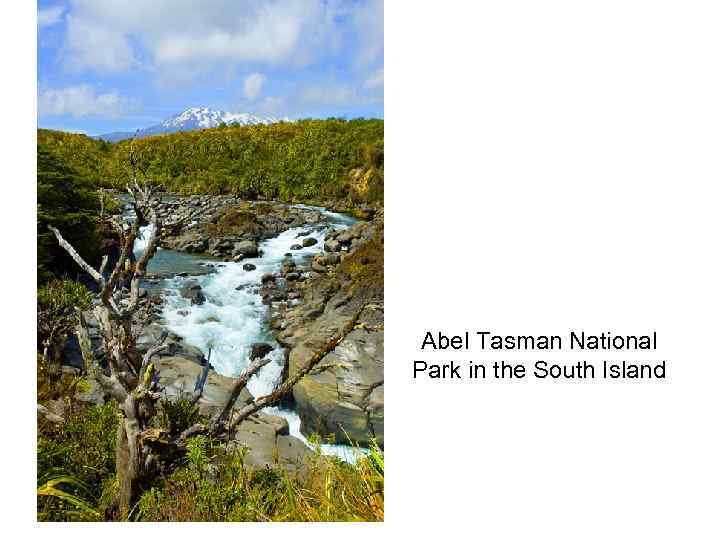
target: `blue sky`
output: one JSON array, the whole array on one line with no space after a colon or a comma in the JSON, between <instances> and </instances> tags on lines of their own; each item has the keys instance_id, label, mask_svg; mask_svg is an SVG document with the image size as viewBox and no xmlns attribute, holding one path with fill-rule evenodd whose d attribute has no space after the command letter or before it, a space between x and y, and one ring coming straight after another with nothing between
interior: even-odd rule
<instances>
[{"instance_id":1,"label":"blue sky","mask_svg":"<svg viewBox=\"0 0 720 540\"><path fill-rule=\"evenodd\" d=\"M95 134L148 127L189 107L205 106L233 112L247 112L292 118L340 116L345 117L383 117L384 84L383 0L41 0L38 4L38 125L42 127Z\"/></svg>"}]
</instances>

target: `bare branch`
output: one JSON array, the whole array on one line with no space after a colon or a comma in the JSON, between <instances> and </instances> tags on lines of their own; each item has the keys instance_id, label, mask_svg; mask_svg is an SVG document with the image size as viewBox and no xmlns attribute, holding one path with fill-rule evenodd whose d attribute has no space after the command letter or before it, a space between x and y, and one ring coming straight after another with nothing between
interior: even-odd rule
<instances>
[{"instance_id":1,"label":"bare branch","mask_svg":"<svg viewBox=\"0 0 720 540\"><path fill-rule=\"evenodd\" d=\"M164 342L168 336L167 330L164 330L161 335L156 345L148 350L145 354L142 362L140 371L144 373L146 369L153 356L166 349L169 345Z\"/></svg>"},{"instance_id":2,"label":"bare branch","mask_svg":"<svg viewBox=\"0 0 720 540\"><path fill-rule=\"evenodd\" d=\"M241 373L237 379L224 405L216 414L210 422L210 431L214 432L218 431L221 425L225 420L235 404L242 390L246 387L249 380L253 375L271 361L267 356L252 361Z\"/></svg>"},{"instance_id":3,"label":"bare branch","mask_svg":"<svg viewBox=\"0 0 720 540\"><path fill-rule=\"evenodd\" d=\"M113 311L118 314L117 306L113 306L112 295L119 279L121 275L125 270L125 261L128 259L133 247L134 242L139 230L139 224L134 222L125 238L122 248L120 256L110 277L102 291L101 296L103 304L113 307Z\"/></svg>"},{"instance_id":4,"label":"bare branch","mask_svg":"<svg viewBox=\"0 0 720 540\"><path fill-rule=\"evenodd\" d=\"M57 228L49 226L49 228L54 234L57 239L59 244L73 259L77 264L99 284L102 286L104 284L104 280L101 274L86 262L77 252L70 243L65 240Z\"/></svg>"},{"instance_id":5,"label":"bare branch","mask_svg":"<svg viewBox=\"0 0 720 540\"><path fill-rule=\"evenodd\" d=\"M151 233L144 251L138 260L136 264L131 283L129 304L127 310L130 313L134 312L137 308L139 300L140 287L141 281L145 275L146 271L147 265L155 253L158 241L158 232L161 225L155 209L150 205L150 201L148 200L144 202L147 204L150 215ZM141 214L139 212L138 221Z\"/></svg>"},{"instance_id":6,"label":"bare branch","mask_svg":"<svg viewBox=\"0 0 720 540\"><path fill-rule=\"evenodd\" d=\"M99 273L102 277L106 269L109 259L108 255L104 255L102 259L101 264L99 269Z\"/></svg>"},{"instance_id":7,"label":"bare branch","mask_svg":"<svg viewBox=\"0 0 720 540\"><path fill-rule=\"evenodd\" d=\"M331 351L352 331L364 307L364 304L346 324L337 335L332 338L322 347L292 376L270 393L255 400L244 407L232 420L229 427L230 432L233 430L243 421L253 414L264 408L277 403L286 395L291 392L296 383L306 375Z\"/></svg>"},{"instance_id":8,"label":"bare branch","mask_svg":"<svg viewBox=\"0 0 720 540\"><path fill-rule=\"evenodd\" d=\"M58 424L62 424L66 421L63 417L56 414L47 409L47 408L39 403L37 405L37 413L43 416L47 421Z\"/></svg>"},{"instance_id":9,"label":"bare branch","mask_svg":"<svg viewBox=\"0 0 720 540\"><path fill-rule=\"evenodd\" d=\"M208 433L208 427L201 424L195 424L190 427L181 433L181 434L172 442L179 447L183 447L188 438L192 436L197 435Z\"/></svg>"},{"instance_id":10,"label":"bare branch","mask_svg":"<svg viewBox=\"0 0 720 540\"><path fill-rule=\"evenodd\" d=\"M122 401L127 398L127 393L125 389L115 377L107 377L103 372L93 352L86 321L83 312L78 309L78 324L76 330L76 334L78 338L85 367L85 371L93 377L103 389L112 395L115 400Z\"/></svg>"}]
</instances>

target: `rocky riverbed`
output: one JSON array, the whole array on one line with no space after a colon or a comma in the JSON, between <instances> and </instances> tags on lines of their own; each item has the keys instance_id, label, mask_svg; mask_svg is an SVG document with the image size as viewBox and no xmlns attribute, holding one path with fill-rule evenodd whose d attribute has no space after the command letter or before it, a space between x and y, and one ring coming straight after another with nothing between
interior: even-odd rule
<instances>
[{"instance_id":1,"label":"rocky riverbed","mask_svg":"<svg viewBox=\"0 0 720 540\"><path fill-rule=\"evenodd\" d=\"M382 274L383 208L362 208L359 213L370 220L358 221L318 207L242 201L232 197L165 197L159 211L165 226L159 231L161 248L153 261L135 326L141 350L153 346L163 331L169 331L170 347L154 362L169 396L191 391L212 345L210 376L200 406L208 414L225 400L234 376L244 368L253 345L267 343L273 361L254 377L238 406L267 391L300 368L315 351L359 313L357 324L350 334L323 359L319 367L295 386L291 402L256 415L237 432L235 443L250 447L249 463L259 466L276 463L298 464L308 450L305 438L316 433L329 442L368 445L372 439L383 445L383 295ZM84 398L95 402L105 399L95 386ZM91 338L100 345L95 324L89 317ZM152 267L156 259L164 261L164 265ZM135 245L142 250L143 237Z\"/></svg>"}]
</instances>

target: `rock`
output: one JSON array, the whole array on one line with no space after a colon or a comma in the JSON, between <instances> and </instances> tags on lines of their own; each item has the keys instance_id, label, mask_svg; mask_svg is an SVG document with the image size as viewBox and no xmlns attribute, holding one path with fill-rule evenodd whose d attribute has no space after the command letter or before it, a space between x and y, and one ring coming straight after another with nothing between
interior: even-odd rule
<instances>
[{"instance_id":1,"label":"rock","mask_svg":"<svg viewBox=\"0 0 720 540\"><path fill-rule=\"evenodd\" d=\"M302 249L302 246L299 244L294 244L290 246L291 251L292 250L298 250Z\"/></svg>"},{"instance_id":2,"label":"rock","mask_svg":"<svg viewBox=\"0 0 720 540\"><path fill-rule=\"evenodd\" d=\"M111 399L93 377L87 377L85 380L85 387L83 391L75 394L75 398L80 401L83 402L96 405L102 405L109 399Z\"/></svg>"},{"instance_id":3,"label":"rock","mask_svg":"<svg viewBox=\"0 0 720 540\"><path fill-rule=\"evenodd\" d=\"M264 357L271 352L272 352L273 348L270 344L259 342L252 345L249 359L250 361Z\"/></svg>"},{"instance_id":4,"label":"rock","mask_svg":"<svg viewBox=\"0 0 720 540\"><path fill-rule=\"evenodd\" d=\"M271 282L275 279L272 273L265 273L261 278L261 282L262 284L266 284Z\"/></svg>"},{"instance_id":5,"label":"rock","mask_svg":"<svg viewBox=\"0 0 720 540\"><path fill-rule=\"evenodd\" d=\"M257 244L253 241L249 240L245 240L240 242L235 242L232 253L234 257L242 256L243 258L256 257L258 256L258 248Z\"/></svg>"},{"instance_id":6,"label":"rock","mask_svg":"<svg viewBox=\"0 0 720 540\"><path fill-rule=\"evenodd\" d=\"M330 240L326 240L324 244L324 250L328 252L338 252L341 250L341 246L339 242L336 240L332 239Z\"/></svg>"},{"instance_id":7,"label":"rock","mask_svg":"<svg viewBox=\"0 0 720 540\"><path fill-rule=\"evenodd\" d=\"M180 295L184 298L190 299L191 303L195 305L201 305L207 300L202 292L201 286L194 280L189 280L183 284L180 290Z\"/></svg>"},{"instance_id":8,"label":"rock","mask_svg":"<svg viewBox=\"0 0 720 540\"><path fill-rule=\"evenodd\" d=\"M246 271L252 271L256 269L256 265L249 263L245 263L242 268Z\"/></svg>"},{"instance_id":9,"label":"rock","mask_svg":"<svg viewBox=\"0 0 720 540\"><path fill-rule=\"evenodd\" d=\"M289 430L284 419L263 413L260 413L251 417L241 424L230 447L234 446L247 448L243 461L244 465L254 469L281 466L288 470L302 470L311 451L302 441L289 435Z\"/></svg>"},{"instance_id":10,"label":"rock","mask_svg":"<svg viewBox=\"0 0 720 540\"><path fill-rule=\"evenodd\" d=\"M311 269L316 272L320 273L324 273L328 272L326 267L321 265L317 262L313 261L311 265Z\"/></svg>"},{"instance_id":11,"label":"rock","mask_svg":"<svg viewBox=\"0 0 720 540\"><path fill-rule=\"evenodd\" d=\"M310 237L309 238L305 238L302 242L302 246L305 247L309 247L314 245L318 243L318 239Z\"/></svg>"},{"instance_id":12,"label":"rock","mask_svg":"<svg viewBox=\"0 0 720 540\"><path fill-rule=\"evenodd\" d=\"M166 356L153 359L158 375L160 385L165 388L165 394L170 397L174 397L182 395L190 395L194 391L196 379L204 368L199 364L182 356ZM201 398L198 403L203 414L211 414L225 403L235 383L234 379L223 376L211 369L208 374ZM252 400L252 396L247 389L243 389L234 407L241 408Z\"/></svg>"},{"instance_id":13,"label":"rock","mask_svg":"<svg viewBox=\"0 0 720 540\"><path fill-rule=\"evenodd\" d=\"M366 446L374 437L381 447L384 443L383 342L384 332L355 329L320 362L319 366L333 366L306 376L294 387L293 394L302 423L301 430L308 436L316 432L325 437L332 436L339 442L352 442ZM289 372L291 376L307 362L317 349L342 328L352 316L352 309L340 304L336 309L328 309L311 324L306 326L304 334L298 339L289 353Z\"/></svg>"},{"instance_id":14,"label":"rock","mask_svg":"<svg viewBox=\"0 0 720 540\"><path fill-rule=\"evenodd\" d=\"M285 277L287 281L295 281L299 279L300 278L300 274L296 272L289 272Z\"/></svg>"}]
</instances>

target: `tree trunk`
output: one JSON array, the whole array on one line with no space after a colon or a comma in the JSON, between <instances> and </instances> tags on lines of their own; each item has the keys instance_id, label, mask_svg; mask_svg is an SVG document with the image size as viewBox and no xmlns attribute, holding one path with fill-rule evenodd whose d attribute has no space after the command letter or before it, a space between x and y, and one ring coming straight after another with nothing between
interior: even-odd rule
<instances>
[{"instance_id":1,"label":"tree trunk","mask_svg":"<svg viewBox=\"0 0 720 540\"><path fill-rule=\"evenodd\" d=\"M127 519L139 492L140 474L142 465L138 445L138 431L133 421L123 418L118 427L116 446L116 462L115 467L118 490L115 496L115 503L121 519Z\"/></svg>"}]
</instances>

